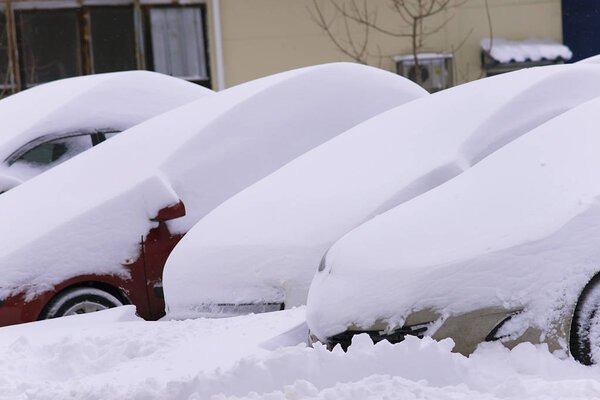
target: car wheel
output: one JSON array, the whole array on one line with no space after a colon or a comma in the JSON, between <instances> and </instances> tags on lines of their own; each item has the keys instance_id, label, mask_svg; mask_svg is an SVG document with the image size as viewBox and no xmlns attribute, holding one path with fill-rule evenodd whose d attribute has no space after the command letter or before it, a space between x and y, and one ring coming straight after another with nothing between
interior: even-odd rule
<instances>
[{"instance_id":1,"label":"car wheel","mask_svg":"<svg viewBox=\"0 0 600 400\"><path fill-rule=\"evenodd\" d=\"M88 313L124 305L123 302L108 292L96 288L86 287L81 287L66 290L53 298L46 308L46 310L39 319L47 319L65 316Z\"/></svg>"},{"instance_id":2,"label":"car wheel","mask_svg":"<svg viewBox=\"0 0 600 400\"><path fill-rule=\"evenodd\" d=\"M570 340L570 347L571 353L575 359L583 364L588 365L596 364L600 363L600 276L596 276L586 287L583 291L577 304L571 325Z\"/></svg>"}]
</instances>

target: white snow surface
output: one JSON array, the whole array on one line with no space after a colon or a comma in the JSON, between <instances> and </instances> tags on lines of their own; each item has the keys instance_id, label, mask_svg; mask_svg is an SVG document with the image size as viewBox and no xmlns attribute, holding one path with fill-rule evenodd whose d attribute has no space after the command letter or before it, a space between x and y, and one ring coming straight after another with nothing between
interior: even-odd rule
<instances>
[{"instance_id":1,"label":"white snow surface","mask_svg":"<svg viewBox=\"0 0 600 400\"><path fill-rule=\"evenodd\" d=\"M137 258L139 241L156 223L150 221L160 209L182 200L186 207L187 216L168 222L171 232L185 232L199 219L227 198L306 151L374 115L428 93L415 84L395 74L356 64L340 63L310 67L275 75L234 87L192 102L140 124L44 173L0 196L0 270L2 274L0 298L23 291L31 297L68 278L93 273L127 275L127 270L119 263L125 258Z\"/></svg>"},{"instance_id":2,"label":"white snow surface","mask_svg":"<svg viewBox=\"0 0 600 400\"><path fill-rule=\"evenodd\" d=\"M376 215L431 189L466 170L494 151L546 121L600 94L600 69L593 65L561 65L519 71L481 80L447 90L396 108L365 122L297 159L223 203L204 218L186 235L170 255L164 271L164 287L169 316L190 315L206 309L205 304L278 302L285 301L286 307L305 303L310 282L325 251L345 233ZM349 289L348 294L360 299L356 290Z\"/></svg>"},{"instance_id":3,"label":"white snow surface","mask_svg":"<svg viewBox=\"0 0 600 400\"><path fill-rule=\"evenodd\" d=\"M481 39L480 45L483 50L489 52L492 58L502 63L531 61L552 60L560 58L564 60L568 60L572 58L572 52L567 46L550 39L530 39L522 41L512 41L499 38L488 39Z\"/></svg>"},{"instance_id":4,"label":"white snow surface","mask_svg":"<svg viewBox=\"0 0 600 400\"><path fill-rule=\"evenodd\" d=\"M421 399L425 400L454 399L591 399L600 397L599 367L585 367L570 359L560 359L549 353L546 347L524 343L509 351L498 343L488 343L479 347L469 358L451 352L452 340L436 342L428 338L422 340L412 337L394 346L384 341L374 346L365 335L355 337L347 353L337 349L331 353L318 343L313 349L303 344L307 332L304 323L304 307L281 312L222 319L146 322L134 316L134 307L128 306L96 313L0 328L0 400L53 400L58 399L87 400L219 400L262 399L266 400L337 399Z\"/></svg>"},{"instance_id":5,"label":"white snow surface","mask_svg":"<svg viewBox=\"0 0 600 400\"><path fill-rule=\"evenodd\" d=\"M596 55L596 56L589 57L585 59L581 60L576 63L581 64L600 64L600 55Z\"/></svg>"},{"instance_id":6,"label":"white snow surface","mask_svg":"<svg viewBox=\"0 0 600 400\"><path fill-rule=\"evenodd\" d=\"M2 123L2 131L0 135L0 174L7 174L20 181L28 179L36 173L35 169L26 171L15 171L6 164L5 159L20 147L33 140L43 136L54 136L77 132L93 132L99 130L110 130L123 131L141 122L192 101L214 93L213 91L192 83L155 72L143 71L127 71L83 76L59 80L31 88L0 100L0 119ZM9 189L2 184L8 182L0 180L0 189Z\"/></svg>"},{"instance_id":7,"label":"white snow surface","mask_svg":"<svg viewBox=\"0 0 600 400\"><path fill-rule=\"evenodd\" d=\"M327 254L324 271L315 275L308 298L308 320L311 331L320 338L345 330L351 323L367 327L379 318L398 326L414 310L430 309L447 316L490 307L525 310L510 321L515 332L527 327L537 327L547 334L562 321L569 323L578 297L586 283L599 270L600 204L600 183L597 178L600 160L595 150L600 144L598 132L600 99L594 99L551 120L492 154L469 170L444 184L365 223L336 242Z\"/></svg>"}]
</instances>

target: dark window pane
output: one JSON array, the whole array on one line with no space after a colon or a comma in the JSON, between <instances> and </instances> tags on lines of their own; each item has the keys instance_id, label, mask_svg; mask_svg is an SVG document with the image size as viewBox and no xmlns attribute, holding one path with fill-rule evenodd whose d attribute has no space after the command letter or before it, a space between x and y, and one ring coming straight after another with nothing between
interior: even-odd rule
<instances>
[{"instance_id":1,"label":"dark window pane","mask_svg":"<svg viewBox=\"0 0 600 400\"><path fill-rule=\"evenodd\" d=\"M119 71L136 69L134 26L133 8L129 7L117 7L113 8L100 8L90 10L91 40L92 64L93 72L97 73Z\"/></svg>"},{"instance_id":2,"label":"dark window pane","mask_svg":"<svg viewBox=\"0 0 600 400\"><path fill-rule=\"evenodd\" d=\"M0 88L9 85L8 78L8 44L6 28L6 19L4 13L0 12Z\"/></svg>"},{"instance_id":3,"label":"dark window pane","mask_svg":"<svg viewBox=\"0 0 600 400\"><path fill-rule=\"evenodd\" d=\"M81 75L79 32L77 14L76 10L36 10L34 11L22 11L17 14L18 28L22 62L26 84L29 85L74 76Z\"/></svg>"},{"instance_id":4,"label":"dark window pane","mask_svg":"<svg viewBox=\"0 0 600 400\"><path fill-rule=\"evenodd\" d=\"M151 33L154 67L155 71L191 80L203 80L208 79L202 13L201 7L157 7L150 10Z\"/></svg>"},{"instance_id":5,"label":"dark window pane","mask_svg":"<svg viewBox=\"0 0 600 400\"><path fill-rule=\"evenodd\" d=\"M46 165L58 160L62 154L66 153L66 148L65 144L61 143L47 143L40 145L29 151L22 156L18 161L23 161L28 163Z\"/></svg>"},{"instance_id":6,"label":"dark window pane","mask_svg":"<svg viewBox=\"0 0 600 400\"><path fill-rule=\"evenodd\" d=\"M92 147L91 139L89 135L82 135L53 140L39 145L24 153L13 165L21 163L31 164L42 167L45 166L53 166L65 161L86 150Z\"/></svg>"}]
</instances>

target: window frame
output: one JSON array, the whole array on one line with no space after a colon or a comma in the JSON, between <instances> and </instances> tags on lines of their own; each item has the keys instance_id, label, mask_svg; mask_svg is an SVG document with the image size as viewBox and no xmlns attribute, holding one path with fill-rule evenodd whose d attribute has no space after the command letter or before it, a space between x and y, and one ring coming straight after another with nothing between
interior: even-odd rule
<instances>
[{"instance_id":1,"label":"window frame","mask_svg":"<svg viewBox=\"0 0 600 400\"><path fill-rule=\"evenodd\" d=\"M207 79L190 79L189 81L209 88L213 86L211 68L210 47L207 5L208 0L7 0L7 2L0 2L0 12L13 22L6 24L7 35L16 38L20 36L15 22L15 14L22 11L35 10L76 10L79 27L79 33L81 68L82 75L93 74L93 67L92 42L89 9L134 6L134 33L136 44L136 65L139 70L154 70L153 59L150 17L150 10L154 8L193 7L201 10L204 56ZM14 64L10 67L8 73L11 77L9 85L0 88L5 91L10 90L13 94L27 87L35 86L46 82L37 82L26 86L25 79L25 68L19 54L21 45L16 42L21 40L14 39L15 43L9 42L9 51L15 60ZM0 98L3 94L0 90Z\"/></svg>"},{"instance_id":2,"label":"window frame","mask_svg":"<svg viewBox=\"0 0 600 400\"><path fill-rule=\"evenodd\" d=\"M197 80L191 79L189 81L211 89L212 87L212 77L209 47L208 14L205 2L201 2L187 1L184 3L180 1L179 3L169 3L145 4L142 1L142 9L144 30L143 28L145 47L145 57L147 69L155 72L151 24L150 19L150 10L158 8L171 8L175 7L184 8L200 7L202 22L204 54L206 66L207 79L201 79ZM185 79L183 76L177 78Z\"/></svg>"},{"instance_id":3,"label":"window frame","mask_svg":"<svg viewBox=\"0 0 600 400\"><path fill-rule=\"evenodd\" d=\"M82 28L85 30L83 35L87 37L87 40L83 40L86 48L84 52L87 56L86 62L89 63L89 68L85 68L90 74L101 73L96 71L94 49L95 45L95 41L93 33L93 29L94 21L92 17L92 12L94 11L122 9L131 9L132 17L131 21L133 29L131 39L135 40L136 33L135 28L135 9L130 5L121 4L116 6L105 6L83 7L82 10ZM134 68L140 68L136 59L135 48L132 56L135 64Z\"/></svg>"},{"instance_id":4,"label":"window frame","mask_svg":"<svg viewBox=\"0 0 600 400\"><path fill-rule=\"evenodd\" d=\"M28 82L27 77L27 70L26 59L24 53L25 44L24 40L23 33L18 26L21 22L21 18L29 13L39 12L39 9L27 10L19 10L21 9L15 11L14 18L16 29L17 53L18 54L23 56L19 58L18 64L20 76L20 82L24 88L29 88L49 81L32 82L34 83ZM85 47L82 39L85 35L81 21L82 19L82 11L74 7L70 7L68 8L63 8L41 9L41 11L66 12L74 12L75 20L74 19L76 32L79 37L75 38L74 43L76 43L77 49L75 53L79 59L76 62L76 69L79 74L74 76L79 76L85 74Z\"/></svg>"},{"instance_id":5,"label":"window frame","mask_svg":"<svg viewBox=\"0 0 600 400\"><path fill-rule=\"evenodd\" d=\"M90 136L91 144L91 148L106 140L104 134L123 132L112 128L103 128L105 129L85 130L72 131L59 134L51 134L43 135L29 141L10 154L3 162L9 166L11 166L20 160L23 155L41 145L58 140L81 136Z\"/></svg>"},{"instance_id":6,"label":"window frame","mask_svg":"<svg viewBox=\"0 0 600 400\"><path fill-rule=\"evenodd\" d=\"M183 5L164 4L157 6L147 6L143 7L144 15L144 21L146 37L145 42L147 44L146 49L146 63L153 70L155 70L153 48L151 14L152 9L170 9L174 8L183 9L190 9L194 8L200 10L200 14L202 25L202 43L206 74L206 78L202 78L194 79L193 77L175 76L201 85L210 88L211 74L210 68L208 32L207 27L207 15L206 8L198 5L199 4L185 4Z\"/></svg>"}]
</instances>

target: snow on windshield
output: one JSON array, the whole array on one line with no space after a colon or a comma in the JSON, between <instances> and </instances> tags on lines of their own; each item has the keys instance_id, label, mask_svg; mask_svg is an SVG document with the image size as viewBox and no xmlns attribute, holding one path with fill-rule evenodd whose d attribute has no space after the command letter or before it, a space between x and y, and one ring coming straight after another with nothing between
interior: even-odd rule
<instances>
[{"instance_id":1,"label":"snow on windshield","mask_svg":"<svg viewBox=\"0 0 600 400\"><path fill-rule=\"evenodd\" d=\"M160 209L183 200L187 213L185 217L168 222L172 232L184 232L200 218L225 199L304 152L372 116L410 100L427 95L424 90L406 79L394 74L366 66L341 63L304 68L253 81L195 101L136 126L0 196L0 239L1 243L0 264L3 275L0 297L25 289L32 296L67 278L88 273L127 274L120 262L127 258L137 259L140 239L156 224L150 221Z\"/></svg>"},{"instance_id":2,"label":"snow on windshield","mask_svg":"<svg viewBox=\"0 0 600 400\"><path fill-rule=\"evenodd\" d=\"M285 302L287 307L305 303L310 282L325 251L341 236L369 218L408 200L450 179L502 146L551 118L600 94L600 67L568 65L529 69L469 83L402 106L369 120L310 152L225 202L199 222L181 241L168 259L164 274L165 295L170 315L190 315L203 304Z\"/></svg>"},{"instance_id":3,"label":"snow on windshield","mask_svg":"<svg viewBox=\"0 0 600 400\"><path fill-rule=\"evenodd\" d=\"M600 161L596 150L600 144L597 128L600 99L595 99L559 116L492 154L468 171L443 185L387 212L355 229L340 240L329 250L324 271L317 273L311 286L308 305L308 321L312 331L322 337L344 330L351 322L363 326L377 318L388 319L400 323L413 310L432 309L443 315L454 315L488 307L525 310L510 321L516 331L532 326L548 331L553 324L570 319L579 293L598 268L600 227L600 182L597 178Z\"/></svg>"}]
</instances>

